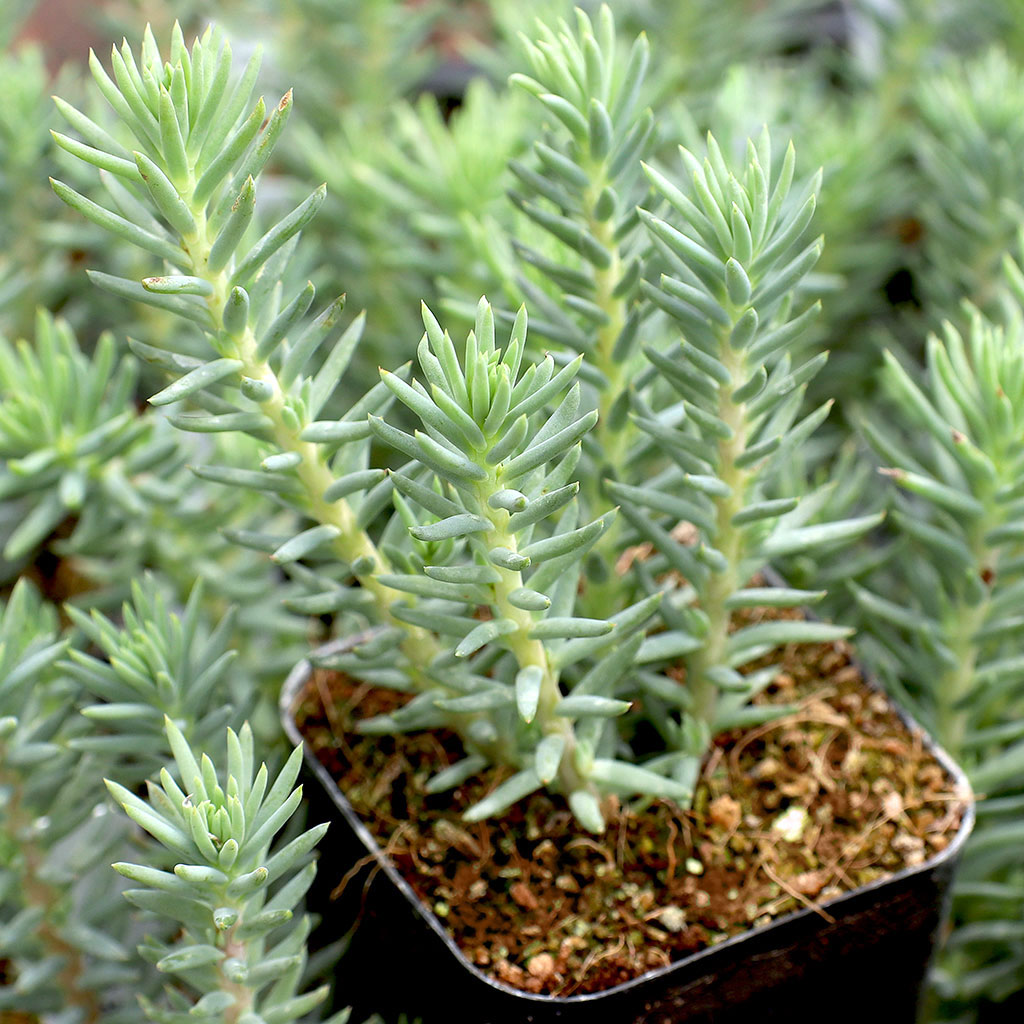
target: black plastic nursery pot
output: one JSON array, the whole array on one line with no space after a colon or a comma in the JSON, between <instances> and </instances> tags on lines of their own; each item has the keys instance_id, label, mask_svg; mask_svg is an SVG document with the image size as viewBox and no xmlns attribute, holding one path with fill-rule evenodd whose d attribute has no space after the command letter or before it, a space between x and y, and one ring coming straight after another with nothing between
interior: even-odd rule
<instances>
[{"instance_id":1,"label":"black plastic nursery pot","mask_svg":"<svg viewBox=\"0 0 1024 1024\"><path fill-rule=\"evenodd\" d=\"M753 1021L912 1024L916 1017L922 985L948 909L951 881L975 817L970 788L963 771L925 734L922 743L949 775L952 790L964 800L959 827L944 850L918 864L809 908L798 910L602 992L565 996L534 995L494 980L467 959L432 910L421 901L384 852L299 731L294 714L314 667L306 660L288 676L281 698L282 723L292 743L304 745L306 771L321 784L310 788L311 820L333 822L321 851L321 904L312 907L325 916L327 934L337 937L355 924L349 948L338 966L338 1006L353 1005L353 1021L376 1011L390 1024L403 1015L426 1024L546 1024L552 1022L599 1024L736 1024ZM345 652L356 638L333 642L314 653L315 660ZM330 901L328 892L348 873L343 899ZM893 708L910 731L922 732L899 707ZM878 687L865 677L865 685L878 693Z\"/></svg>"}]
</instances>

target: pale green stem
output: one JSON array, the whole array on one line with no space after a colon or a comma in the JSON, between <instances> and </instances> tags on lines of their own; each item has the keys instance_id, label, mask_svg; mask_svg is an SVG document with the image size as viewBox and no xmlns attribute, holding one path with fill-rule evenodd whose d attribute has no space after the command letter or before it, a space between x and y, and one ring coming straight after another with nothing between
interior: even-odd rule
<instances>
[{"instance_id":1,"label":"pale green stem","mask_svg":"<svg viewBox=\"0 0 1024 1024\"><path fill-rule=\"evenodd\" d=\"M236 1024L244 1015L253 1011L255 1004L255 994L253 989L241 983L233 981L226 977L220 967L218 967L218 977L220 981L220 990L234 996L235 1003L224 1012L224 1024ZM245 943L236 939L234 935L239 925L235 924L229 931L223 947L226 955L225 959L234 958L243 963L247 962L248 951ZM242 908L237 908L239 913L239 924L242 923Z\"/></svg>"},{"instance_id":2,"label":"pale green stem","mask_svg":"<svg viewBox=\"0 0 1024 1024\"><path fill-rule=\"evenodd\" d=\"M350 565L361 559L369 560L373 567L354 576L374 600L377 621L399 627L404 633L401 646L412 679L422 690L438 685L423 672L443 650L435 636L423 628L399 621L391 615L390 608L396 593L378 581L378 574L392 572L389 563L366 532L358 524L355 512L344 498L334 502L326 502L322 496L335 479L316 444L301 439L305 424L291 425L286 411L286 395L272 367L258 356L256 338L248 324L241 336L234 340L235 355L243 364L240 374L268 384L272 394L259 406L270 421L274 441L282 451L298 453L302 458L295 471L306 492L311 517L319 523L333 525L340 531L332 544L339 557ZM230 290L227 271L214 275L203 273L212 241L205 233L205 219L200 221L199 213L193 213L201 227L194 274L210 281L214 289L207 302L215 321L219 322ZM492 744L473 743L491 761L506 762L511 760L509 738L501 737ZM468 726L481 714L460 714L451 717L450 726L465 737Z\"/></svg>"},{"instance_id":3,"label":"pale green stem","mask_svg":"<svg viewBox=\"0 0 1024 1024\"><path fill-rule=\"evenodd\" d=\"M936 718L939 740L954 757L961 757L969 718L969 707L962 706L974 686L977 663L982 649L977 636L987 620L991 604L991 585L986 584L986 596L975 605L969 606L961 600L955 602L946 619L946 643L956 659L956 665L941 676L936 687ZM967 542L974 557L974 565L978 573L997 572L998 552L985 544L984 537L989 531L1002 523L1003 519L995 509L991 486L977 495L985 510L970 531Z\"/></svg>"},{"instance_id":4,"label":"pale green stem","mask_svg":"<svg viewBox=\"0 0 1024 1024\"><path fill-rule=\"evenodd\" d=\"M404 631L401 645L412 681L422 690L437 685L423 671L443 651L435 636L427 630L395 619L389 610L395 593L378 581L378 574L391 572L391 567L365 530L358 525L356 513L346 500L328 502L322 497L335 478L317 446L300 438L306 424L295 424L287 409L287 395L270 363L259 358L256 339L251 326L247 324L241 335L231 340L233 356L243 362L239 374L268 384L271 394L259 407L270 423L273 440L282 451L298 453L301 460L294 470L305 490L309 504L308 512L318 523L336 526L338 533L331 545L342 560L350 565L360 560L368 560L372 568L354 575L361 586L373 597L377 622L393 625ZM220 323L230 292L230 273L226 270L212 274L208 268L208 257L215 238L209 228L205 208L191 210L198 229L193 236L183 239L183 247L192 259L191 274L209 282L214 290L206 299L214 324ZM514 748L508 736L491 743L473 742L474 747L491 760L500 763L511 763ZM486 714L458 714L450 719L449 725L465 737L472 722Z\"/></svg>"},{"instance_id":5,"label":"pale green stem","mask_svg":"<svg viewBox=\"0 0 1024 1024\"><path fill-rule=\"evenodd\" d=\"M597 330L593 361L608 383L598 397L598 420L593 430L593 436L602 454L603 464L615 479L623 478L633 424L627 419L617 430L610 426L610 408L626 389L628 382L627 365L614 359L614 348L628 318L628 304L623 296L613 294L623 274L623 258L615 238L614 220L599 221L594 214L594 207L606 183L604 166L600 165L589 172L594 183L583 197L589 231L612 254L608 268L595 268L595 304L607 315L608 321ZM583 599L589 613L603 617L620 610L621 584L611 569L609 578L602 583L591 579ZM621 520L617 517L596 543L595 553L610 565L614 563L621 531ZM607 504L601 494L602 480L593 478L586 481L589 506L593 511Z\"/></svg>"},{"instance_id":6,"label":"pale green stem","mask_svg":"<svg viewBox=\"0 0 1024 1024\"><path fill-rule=\"evenodd\" d=\"M626 297L614 294L624 271L623 255L615 236L615 218L599 220L595 212L599 198L608 183L606 163L596 162L583 167L592 183L583 196L583 212L589 232L612 256L608 268L594 268L595 293L593 303L607 315L607 322L597 329L592 359L593 364L607 380L607 386L598 397L599 420L594 429L594 436L600 447L606 463L618 477L625 461L630 432L628 423L616 431L609 428L609 413L612 405L628 385L627 366L614 358L614 347L628 319L628 303Z\"/></svg>"},{"instance_id":7,"label":"pale green stem","mask_svg":"<svg viewBox=\"0 0 1024 1024\"><path fill-rule=\"evenodd\" d=\"M390 567L365 530L359 527L354 509L343 499L333 502L326 502L322 496L335 479L315 443L302 440L300 435L307 424L293 425L286 410L286 393L268 361L258 358L256 337L248 323L241 335L232 339L233 355L242 362L241 374L270 386L270 396L258 405L270 422L274 443L283 451L296 453L302 458L295 471L307 494L310 514L318 523L333 525L339 532L332 545L340 558L349 564L367 559L373 568L356 576L361 586L373 597L379 621L400 625L405 635L402 647L413 672L430 663L440 651L434 637L422 628L396 622L390 615L390 605L395 595L378 581L377 574L390 572ZM197 226L196 234L182 241L192 260L192 273L210 283L214 290L206 300L214 323L220 323L230 292L230 276L227 270L211 274L206 263L215 238L210 230L204 209L192 209Z\"/></svg>"},{"instance_id":8,"label":"pale green stem","mask_svg":"<svg viewBox=\"0 0 1024 1024\"><path fill-rule=\"evenodd\" d=\"M743 555L742 530L733 524L733 517L743 509L751 471L740 468L735 462L746 448L748 428L745 405L731 401L730 391L745 381L747 375L744 355L732 349L726 337L720 346L719 357L730 373L733 383L720 389L717 416L732 431L732 436L719 441L716 476L731 489L727 496L713 499L715 514L714 544L724 557L727 565L723 571L712 571L701 600L701 608L708 617L709 627L705 642L688 660L688 684L694 699L693 715L710 726L715 718L719 688L706 676L709 669L725 664L731 614L726 600L747 582L739 578L739 568Z\"/></svg>"},{"instance_id":9,"label":"pale green stem","mask_svg":"<svg viewBox=\"0 0 1024 1024\"><path fill-rule=\"evenodd\" d=\"M956 660L956 666L941 676L935 689L937 705L936 720L940 742L956 758L961 757L963 742L967 727L969 709L961 704L969 695L973 686L980 645L975 637L986 621L990 600L986 598L977 605L969 608L958 606L955 611L947 643Z\"/></svg>"},{"instance_id":10,"label":"pale green stem","mask_svg":"<svg viewBox=\"0 0 1024 1024\"><path fill-rule=\"evenodd\" d=\"M497 617L513 621L518 627L516 631L502 637L502 643L514 656L519 668L536 667L542 671L541 689L535 720L543 735L561 735L565 744L558 775L559 783L566 794L582 789L592 789L576 769L575 758L577 743L572 721L554 712L562 697L558 674L551 664L544 642L529 635L536 623L531 612L514 606L508 596L525 585L520 571L495 566L501 580L493 585L494 611ZM478 504L492 524L492 530L482 536L482 543L489 549L503 547L517 553L517 541L514 533L506 528L510 518L508 511L491 509L487 502L488 497L502 488L496 477L492 475L477 486Z\"/></svg>"},{"instance_id":11,"label":"pale green stem","mask_svg":"<svg viewBox=\"0 0 1024 1024\"><path fill-rule=\"evenodd\" d=\"M595 270L595 303L608 317L608 322L597 330L596 365L608 382L598 401L599 420L593 431L607 464L618 477L625 461L630 432L628 420L619 430L612 430L609 425L609 415L612 404L626 390L626 365L613 359L614 346L625 325L627 317L626 299L612 294L623 273L621 256L614 238L614 226L612 221L598 222L591 217L590 229L599 242L613 254L609 268Z\"/></svg>"}]
</instances>

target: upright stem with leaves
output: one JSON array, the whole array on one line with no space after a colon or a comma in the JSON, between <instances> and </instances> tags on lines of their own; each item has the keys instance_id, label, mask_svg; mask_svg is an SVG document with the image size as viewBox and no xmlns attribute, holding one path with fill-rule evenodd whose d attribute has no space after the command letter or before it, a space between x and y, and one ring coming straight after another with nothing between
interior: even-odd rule
<instances>
[{"instance_id":1,"label":"upright stem with leaves","mask_svg":"<svg viewBox=\"0 0 1024 1024\"><path fill-rule=\"evenodd\" d=\"M950 323L928 341L926 371L921 383L890 353L883 378L896 409L893 426L878 418L861 423L863 433L886 464L882 470L899 488L891 518L904 547L893 568L880 570L870 587L854 586L853 593L865 613L866 647L888 684L966 767L973 786L987 797L954 894L954 912L960 922L936 977L936 990L952 1007L969 1003L980 992L1012 992L1024 968L1024 957L1004 936L1019 929L1019 809L1024 746L1020 600L1024 589L1024 549L1021 438L1024 391L1024 274L1007 258L999 297L1005 324L996 326L973 307L964 307L970 328L965 336Z\"/></svg>"},{"instance_id":2,"label":"upright stem with leaves","mask_svg":"<svg viewBox=\"0 0 1024 1024\"><path fill-rule=\"evenodd\" d=\"M555 782L584 826L599 833L604 827L603 797L619 790L688 797L688 790L664 777L630 763L597 756L606 724L631 706L612 693L632 663L642 638L634 632L652 615L657 599L640 602L613 622L573 615L583 558L609 526L612 514L578 526L577 483L572 480L582 440L598 419L596 410L579 416L580 386L574 382L581 356L556 372L550 355L535 364L523 356L527 344L525 308L520 310L504 352L496 346L493 311L482 300L461 362L452 343L428 311L423 314L426 332L418 358L429 388L382 371L384 382L421 422L424 430L413 436L371 417L372 430L384 441L428 467L438 483L431 488L396 477L396 487L438 520L411 527L412 537L421 542L457 542L444 553L447 564L424 564L420 573L382 576L383 584L436 601L463 603L460 618L434 616L435 627L457 638L453 658L467 660L466 696L435 701L445 711L493 711L498 724L523 736L512 760L519 771L466 813L470 821L495 814L542 785ZM561 686L562 669L586 657L595 662L566 695ZM482 623L469 612L481 604L490 612Z\"/></svg>"},{"instance_id":3,"label":"upright stem with leaves","mask_svg":"<svg viewBox=\"0 0 1024 1024\"><path fill-rule=\"evenodd\" d=\"M304 916L289 928L294 909L312 882L316 865L303 861L326 831L327 824L311 828L269 854L270 843L299 806L302 788L292 789L301 763L301 751L296 749L271 785L265 764L255 770L252 730L245 726L238 734L227 730L227 774L219 774L209 756L196 757L180 731L167 718L165 728L178 773L177 781L166 768L160 771L160 786L150 783L147 801L117 783L108 781L108 789L127 814L175 858L173 873L144 864L117 862L113 868L136 885L123 894L135 906L179 921L179 935L170 943L151 941L141 950L160 972L176 977L193 997L169 989L168 997L178 1014L214 1024L238 1024L255 1018L289 1024L310 1012L327 998L327 985L298 994L306 959L305 943L311 924ZM142 1006L153 1020L177 1019L145 1000Z\"/></svg>"},{"instance_id":4,"label":"upright stem with leaves","mask_svg":"<svg viewBox=\"0 0 1024 1024\"><path fill-rule=\"evenodd\" d=\"M753 605L795 606L815 601L822 593L760 586L752 581L774 557L855 537L879 521L872 516L806 528L797 495L773 495L775 467L811 435L828 414L831 401L799 419L805 388L826 357L800 359L799 339L818 309L815 303L798 312L801 284L817 260L822 241L803 239L815 207L819 176L791 193L796 155L791 145L775 172L768 132L747 146L745 166L736 174L711 136L703 162L683 148L679 150L691 183L682 189L652 167L645 168L651 183L675 216L675 224L644 209L639 213L667 269L657 285L643 281L642 292L674 320L684 337L674 353L647 346L648 370L638 383L634 416L668 465L643 488L612 480L607 485L638 534L652 543L661 558L654 564L679 575L688 585L665 599L662 612L670 628L663 642L665 653L686 657L687 691L677 743L695 752L704 748L704 736L733 725L754 720L766 711L745 705L772 678L769 671L742 676L737 669L781 643L835 639L850 634L846 628L808 621L769 621L730 631L733 612Z\"/></svg>"},{"instance_id":5,"label":"upright stem with leaves","mask_svg":"<svg viewBox=\"0 0 1024 1024\"><path fill-rule=\"evenodd\" d=\"M550 253L526 242L516 242L517 253L537 274L520 278L520 285L539 316L535 331L567 348L566 359L583 352L588 362L585 378L595 387L594 403L600 414L590 445L591 456L617 476L622 473L630 439L627 414L630 377L640 363L636 342L643 311L637 306L638 288L646 252L635 214L640 159L650 143L654 122L651 110L640 106L649 58L648 40L641 34L624 60L617 51L614 20L609 5L601 6L596 25L578 8L576 30L561 22L556 31L539 22L535 42L521 37L532 74L514 74L510 82L530 92L554 119L553 127L533 147L534 167L517 161L511 165L523 191L511 193L513 202L542 230ZM557 298L538 284L538 279L555 291Z\"/></svg>"},{"instance_id":6,"label":"upright stem with leaves","mask_svg":"<svg viewBox=\"0 0 1024 1024\"><path fill-rule=\"evenodd\" d=\"M607 793L634 792L689 798L692 789L627 761L597 755L607 745L605 723L630 706L610 694L629 668L640 639L612 650L651 617L656 599L622 609L613 623L574 616L573 568L610 521L607 517L577 528L575 510L547 522L572 496L578 445L598 414L577 417L579 389L563 394L582 364L578 356L557 372L550 356L518 373L525 343L525 315L503 360L494 345L490 308L481 304L477 331L467 342L462 367L450 341L428 316L419 358L431 391L390 373L337 421L317 420L347 366L362 329L358 320L333 346L314 375L302 371L332 332L341 300L306 327L299 326L315 295L308 284L283 301L294 240L324 198L322 188L255 241L246 241L255 212L255 183L285 125L290 94L265 121L262 100L246 116L258 58L230 88L230 51L213 28L188 51L178 29L165 65L150 34L144 40L141 72L127 44L112 55L116 84L93 58L96 83L140 148L130 153L84 115L63 103L62 110L87 143L58 135L60 145L101 169L114 209L103 208L56 181L58 194L88 218L167 261L171 272L135 282L96 274L97 283L122 296L172 311L203 329L212 350L209 360L137 344L134 350L174 373L176 380L150 400L158 407L188 400L205 411L171 415L174 425L199 432L239 431L251 434L271 449L258 471L206 465L195 470L206 479L265 492L313 518L315 525L290 536L235 530L235 537L289 566L329 550L337 566L326 573L300 571L317 587L332 572L353 575L359 587L336 585L311 596L303 610L334 611L365 607L387 631L352 654L361 677L419 691L415 700L369 729L452 725L467 739L469 771L488 759L511 764L518 772L470 814L492 814L547 782L564 791L582 824L598 832L604 825L601 802ZM413 462L390 475L368 466L371 431ZM394 394L424 421L424 432L410 437L380 418ZM443 522L406 531L409 497ZM586 658L590 667L566 696L557 670ZM366 531L393 499L397 511L376 544ZM453 663L487 646L479 668L452 672ZM472 614L479 604L492 607L494 618L481 624ZM473 536L483 529L492 543L479 551ZM460 643L451 651L439 639L453 632ZM523 585L522 569L545 562ZM587 718L582 740L572 729L578 718ZM550 605L560 611L537 622L536 615ZM447 560L467 554L471 564L454 566ZM520 546L537 528L548 536ZM511 723L501 709L524 708ZM557 457L558 468L542 474L544 465ZM549 417L544 406L561 402Z\"/></svg>"},{"instance_id":7,"label":"upright stem with leaves","mask_svg":"<svg viewBox=\"0 0 1024 1024\"><path fill-rule=\"evenodd\" d=\"M71 637L58 635L56 610L42 601L33 586L23 579L17 583L0 615L0 815L5 829L0 871L0 955L4 962L0 1010L45 1016L63 1014L82 1024L126 1024L138 1018L134 993L144 994L149 988L130 951L132 923L127 906L111 883L109 865L129 844L129 832L104 803L99 777L127 765L138 749L127 725L118 736L102 736L99 727L79 714L83 695L60 658L70 649ZM183 722L190 730L196 724L192 719ZM149 752L159 753L148 739Z\"/></svg>"},{"instance_id":8,"label":"upright stem with leaves","mask_svg":"<svg viewBox=\"0 0 1024 1024\"><path fill-rule=\"evenodd\" d=\"M173 312L204 330L214 358L204 360L135 343L137 353L174 373L176 380L150 400L159 407L189 400L207 411L171 415L172 423L197 432L243 431L267 443L271 451L256 472L211 465L196 470L207 479L290 497L316 525L288 537L247 536L241 539L270 550L275 560L286 565L328 546L361 584L358 598L339 590L333 597L338 609L370 596L386 620L388 596L375 579L389 568L365 528L391 496L382 470L366 470L366 411L382 412L389 395L383 387L370 393L341 423L319 423L316 419L344 373L363 328L362 316L351 323L314 375L302 371L336 328L345 299L337 299L311 324L303 320L316 295L311 282L287 292L287 268L297 235L315 214L326 195L322 186L267 232L252 240L257 180L272 154L292 108L291 92L267 115L262 98L249 108L260 62L256 53L238 81L231 79L231 47L213 27L188 50L178 27L172 37L171 60L164 65L151 33L143 40L141 69L127 44L112 53L113 81L93 55L90 64L97 85L139 148L129 151L85 115L59 100L60 109L85 142L55 132L55 140L70 153L100 168L111 206L100 206L57 180L52 185L62 199L101 226L168 262L171 271L138 283L94 272L94 282L116 294ZM410 628L403 639L411 666L429 662L437 652L426 632Z\"/></svg>"}]
</instances>

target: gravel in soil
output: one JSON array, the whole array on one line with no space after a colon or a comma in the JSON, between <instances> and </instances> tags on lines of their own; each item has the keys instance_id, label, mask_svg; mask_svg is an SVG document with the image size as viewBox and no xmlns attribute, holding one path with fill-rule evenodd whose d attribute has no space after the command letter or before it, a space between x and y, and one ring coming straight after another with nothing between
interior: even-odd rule
<instances>
[{"instance_id":1,"label":"gravel in soil","mask_svg":"<svg viewBox=\"0 0 1024 1024\"><path fill-rule=\"evenodd\" d=\"M775 682L757 700L795 706L795 710L758 728L719 736L704 768L695 806L687 810L667 801L617 807L604 836L581 834L561 798L538 791L500 819L467 825L459 815L509 774L493 768L448 794L426 795L424 782L441 768L464 756L457 736L436 732L368 738L353 732L357 720L392 710L408 698L327 670L315 671L297 706L297 723L318 756L417 894L442 919L469 961L499 980L531 992L562 996L603 990L805 906L828 918L828 900L881 877L923 862L946 847L958 826L964 807L945 771L881 695L866 686L843 642L786 648Z\"/></svg>"}]
</instances>

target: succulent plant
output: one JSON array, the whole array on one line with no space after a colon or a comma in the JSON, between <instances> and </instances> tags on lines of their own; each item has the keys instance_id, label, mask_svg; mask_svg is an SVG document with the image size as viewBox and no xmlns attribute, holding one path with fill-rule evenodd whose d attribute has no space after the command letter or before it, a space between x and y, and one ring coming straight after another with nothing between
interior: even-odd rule
<instances>
[{"instance_id":1,"label":"succulent plant","mask_svg":"<svg viewBox=\"0 0 1024 1024\"><path fill-rule=\"evenodd\" d=\"M295 126L291 91L269 104L259 96L260 50L238 69L223 30L206 27L190 46L177 25L164 55L152 30L90 62L93 92L58 104L54 193L81 215L55 234L5 225L0 273L0 323L19 326L37 297L61 305L79 330L40 312L31 341L0 341L0 522L4 584L29 575L10 588L0 631L0 799L6 816L0 865L0 1005L79 1023L136 1019L135 994L154 1021L283 1021L330 1012L304 952L310 924L299 911L321 829L292 825L275 853L270 842L299 806L294 753L271 788L257 761L283 762L273 709L284 667L333 631L362 639L323 663L407 700L358 726L367 735L440 728L458 734L464 753L426 784L440 794L497 767L496 785L467 811L469 821L495 817L540 789L567 803L581 832L601 833L623 800L691 802L716 734L757 725L789 708L757 702L782 645L842 639L851 628L791 613L829 597L863 627L863 651L888 684L967 764L990 799L957 896L958 925L936 987L955 1012L1021 985L1020 775L1018 418L1024 277L1004 256L1020 220L1006 134L1019 54L990 53L951 71L942 13L908 3L921 33L874 4L845 4L840 34L810 56L802 53L810 8L801 0L732 24L749 3L633 4L615 20L609 7L528 25L508 89L477 81L452 116L430 98L408 103L433 60L434 5L300 3L251 7L288 23L271 53L272 75L299 64L309 14L327 19L313 46L307 124ZM22 90L0 119L0 137L25 144L0 154L0 192L18 204L34 154L42 71L31 53L0 67ZM58 240L85 237L101 304L78 289ZM701 67L660 44L676 25L694 25ZM972 51L1014 19L996 3L963 46ZM340 271L362 314L316 296ZM337 43L366 52L338 77L321 56ZM758 101L800 145L750 124L752 94ZM82 571L83 594L48 585L61 559ZM285 207L310 163L329 181L296 204ZM724 69L751 53L773 57L750 78ZM913 299L894 311L885 290L905 273ZM501 4L490 15L500 36L526 17ZM820 263L818 199L836 256ZM476 48L474 57L504 72L513 58ZM946 317L917 368L917 339ZM113 812L100 778L142 833ZM124 900L106 861L134 884ZM859 409L841 392L853 366ZM872 54L889 54L891 81L872 65ZM363 43L379 33L393 38L387 53ZM774 586L779 563L802 582ZM816 68L790 100L791 75ZM878 80L894 89L857 106ZM831 344L844 362L822 374ZM750 623L749 608L782 609Z\"/></svg>"},{"instance_id":2,"label":"succulent plant","mask_svg":"<svg viewBox=\"0 0 1024 1024\"><path fill-rule=\"evenodd\" d=\"M531 197L513 199L551 238L556 259L519 246L541 282L522 285L546 316L541 332L559 343L558 353L537 355L520 308L505 346L497 343L494 310L481 299L474 329L458 348L427 309L417 354L422 381L391 371L337 420L317 419L349 364L362 327L359 318L320 356L342 310L339 301L306 324L313 286L283 290L294 239L323 201L321 188L277 224L255 231L256 183L291 110L289 92L267 120L262 99L250 108L254 63L233 83L227 47L212 29L188 51L179 32L165 64L147 37L139 66L126 46L114 54L113 81L94 59L92 73L133 142L112 147L78 114L70 114L86 143L57 136L61 145L119 179L108 209L55 182L57 193L91 219L166 261L157 275L137 282L101 276L101 287L177 313L204 331L208 358L159 357L175 378L150 401L159 406L191 402L204 411L171 413L172 423L196 431L244 431L265 445L261 469L197 467L202 477L262 491L289 504L313 524L289 536L249 535L280 564L306 560L322 590L307 607L330 611L357 605L384 631L345 661L361 677L416 694L399 712L363 724L366 730L454 727L465 739L467 758L432 782L434 789L463 780L489 760L509 765L513 774L467 815L492 816L543 785L563 793L584 828L602 831L608 796L636 794L691 800L699 764L715 731L765 714L745 707L771 673L743 677L737 669L781 643L839 638L848 630L814 621L760 624L727 637L731 610L752 604L796 605L817 597L808 592L750 586L773 556L848 539L877 524L877 516L806 527L798 497L775 492L772 467L801 444L828 413L828 404L801 418L803 391L825 357L800 359L799 340L817 307L800 308L800 286L821 248L803 237L815 209L816 180L791 191L796 165L793 147L774 165L768 134L749 145L742 171L733 173L712 137L703 163L684 149L684 185L648 167L653 202L672 207L680 226L636 206L653 118L637 106L648 58L643 37L619 60L611 11L603 7L596 29L581 11L574 28L545 29L527 52L536 76L516 78L555 119L548 141L535 145L536 166L513 168ZM623 747L615 726L642 687L653 696L666 753L644 761ZM636 536L654 547L651 562L638 573L606 571ZM374 437L396 452L397 465L374 467L369 444ZM671 684L655 670L682 657L688 684ZM394 398L420 423L409 433L387 411ZM614 530L609 495L629 529ZM696 532L690 543L672 536L681 523ZM590 486L578 497L577 464ZM651 282L649 266L668 271Z\"/></svg>"}]
</instances>

